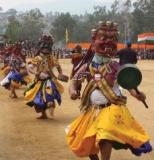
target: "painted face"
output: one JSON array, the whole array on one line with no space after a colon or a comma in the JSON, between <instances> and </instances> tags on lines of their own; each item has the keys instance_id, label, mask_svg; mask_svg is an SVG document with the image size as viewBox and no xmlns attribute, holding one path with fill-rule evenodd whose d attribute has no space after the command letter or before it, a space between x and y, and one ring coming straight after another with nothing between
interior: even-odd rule
<instances>
[{"instance_id":1,"label":"painted face","mask_svg":"<svg viewBox=\"0 0 154 160\"><path fill-rule=\"evenodd\" d=\"M43 48L42 50L41 48L41 53L46 54L50 54L51 53L49 49L47 48Z\"/></svg>"},{"instance_id":2,"label":"painted face","mask_svg":"<svg viewBox=\"0 0 154 160\"><path fill-rule=\"evenodd\" d=\"M100 28L97 32L94 43L95 51L96 54L100 55L107 56L111 57L115 55L117 47L117 36L116 31L115 31L111 29L102 29Z\"/></svg>"},{"instance_id":3,"label":"painted face","mask_svg":"<svg viewBox=\"0 0 154 160\"><path fill-rule=\"evenodd\" d=\"M41 45L40 51L42 52L40 53L46 54L50 54L52 49L52 46L48 43L43 42Z\"/></svg>"}]
</instances>

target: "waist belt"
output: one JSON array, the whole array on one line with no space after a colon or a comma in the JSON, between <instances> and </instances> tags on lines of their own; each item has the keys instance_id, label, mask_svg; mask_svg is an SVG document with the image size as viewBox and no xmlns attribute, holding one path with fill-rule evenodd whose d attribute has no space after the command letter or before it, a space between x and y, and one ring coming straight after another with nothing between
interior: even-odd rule
<instances>
[{"instance_id":1,"label":"waist belt","mask_svg":"<svg viewBox=\"0 0 154 160\"><path fill-rule=\"evenodd\" d=\"M52 78L48 77L43 79L41 78L37 79L40 81L45 81L50 79L51 81L51 79Z\"/></svg>"},{"instance_id":2,"label":"waist belt","mask_svg":"<svg viewBox=\"0 0 154 160\"><path fill-rule=\"evenodd\" d=\"M101 108L102 108L110 106L112 103L108 102L109 103L97 105Z\"/></svg>"}]
</instances>

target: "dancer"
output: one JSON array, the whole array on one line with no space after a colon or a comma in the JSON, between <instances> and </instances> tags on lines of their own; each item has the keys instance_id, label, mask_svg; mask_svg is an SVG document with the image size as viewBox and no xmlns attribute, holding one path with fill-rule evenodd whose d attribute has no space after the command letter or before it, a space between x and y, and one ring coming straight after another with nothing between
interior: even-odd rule
<instances>
[{"instance_id":1,"label":"dancer","mask_svg":"<svg viewBox=\"0 0 154 160\"><path fill-rule=\"evenodd\" d=\"M55 107L55 100L57 101L60 106L61 102L61 95L63 92L63 86L58 82L57 78L54 74L53 72L53 68L56 67L59 73L58 78L58 79L62 80L67 81L68 77L63 75L61 67L58 61L55 57L52 56L52 51L53 39L51 36L43 35L39 43L40 47L39 49L38 56L32 59L32 62L36 63L37 61L37 70L35 74L35 78L34 83L31 84L29 88L25 91L25 103L31 107L34 107L37 113L41 113L40 117L37 118L42 119L48 119L46 111L49 107L50 110L51 116L53 119Z\"/></svg>"},{"instance_id":2,"label":"dancer","mask_svg":"<svg viewBox=\"0 0 154 160\"><path fill-rule=\"evenodd\" d=\"M72 79L74 75L74 69L79 63L83 57L82 51L82 47L80 45L76 45L73 51L71 62L73 65L72 71L71 74L70 79Z\"/></svg>"},{"instance_id":3,"label":"dancer","mask_svg":"<svg viewBox=\"0 0 154 160\"><path fill-rule=\"evenodd\" d=\"M24 61L21 57L21 47L20 43L16 43L9 51L10 52L5 61L3 70L5 74L5 78L2 80L0 84L7 89L9 89L11 91L10 96L12 98L17 98L16 89L20 88L23 85L27 85L27 81L24 78L28 76L28 73L26 71L26 67Z\"/></svg>"},{"instance_id":4,"label":"dancer","mask_svg":"<svg viewBox=\"0 0 154 160\"><path fill-rule=\"evenodd\" d=\"M94 55L94 44L93 46L94 38L96 33L96 29L92 29L91 32L91 44L87 52L74 67L73 70L72 74L71 75L71 80L69 86L69 90L70 98L74 100L80 97L81 87L80 87L82 82L86 79L88 83L90 79L88 72L89 74L89 66L92 59ZM84 78L83 76L84 73Z\"/></svg>"},{"instance_id":5,"label":"dancer","mask_svg":"<svg viewBox=\"0 0 154 160\"><path fill-rule=\"evenodd\" d=\"M121 92L117 83L117 79L116 78L119 65L118 63L112 60L116 52L117 44L118 40L117 39L118 33L116 24L108 21L101 24L97 29L94 42L95 53L89 68L91 75L91 79L87 85L82 95L80 108L82 112L80 116L74 121L70 125L67 129L67 143L72 151L79 157L88 157L92 160L99 160L98 154L99 150L101 154L101 160L110 160L112 148L117 149L130 149L132 153L138 156L144 153L150 152L153 149L149 142L149 136L131 114L128 109L126 105L126 98ZM133 89L129 90L130 94L139 100L145 100L145 96L143 92L138 95Z\"/></svg>"},{"instance_id":6,"label":"dancer","mask_svg":"<svg viewBox=\"0 0 154 160\"><path fill-rule=\"evenodd\" d=\"M75 73L75 69L77 66L81 61L83 57L82 51L82 47L80 45L76 45L73 51L71 62L73 65L73 67L71 73L70 78L73 82L74 78L73 80ZM82 86L82 84L80 83L75 85L78 85L76 86L77 88L78 94L77 92L76 98L80 98L80 94ZM71 83L72 85L72 82Z\"/></svg>"}]
</instances>

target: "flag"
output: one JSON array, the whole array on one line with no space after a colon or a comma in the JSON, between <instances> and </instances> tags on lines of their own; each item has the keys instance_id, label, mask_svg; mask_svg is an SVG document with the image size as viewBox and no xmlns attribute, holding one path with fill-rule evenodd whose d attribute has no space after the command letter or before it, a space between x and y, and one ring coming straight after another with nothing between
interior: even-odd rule
<instances>
[{"instance_id":1,"label":"flag","mask_svg":"<svg viewBox=\"0 0 154 160\"><path fill-rule=\"evenodd\" d=\"M138 42L141 42L149 44L154 44L154 33L142 33L144 34L139 34L138 37Z\"/></svg>"},{"instance_id":2,"label":"flag","mask_svg":"<svg viewBox=\"0 0 154 160\"><path fill-rule=\"evenodd\" d=\"M66 27L65 34L65 39L66 45L68 43L69 39L68 31Z\"/></svg>"}]
</instances>

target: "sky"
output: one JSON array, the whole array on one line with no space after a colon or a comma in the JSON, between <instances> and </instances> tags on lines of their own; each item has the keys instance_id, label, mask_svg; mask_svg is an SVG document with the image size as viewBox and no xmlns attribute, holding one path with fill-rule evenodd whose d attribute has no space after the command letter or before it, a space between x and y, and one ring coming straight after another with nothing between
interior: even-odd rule
<instances>
[{"instance_id":1,"label":"sky","mask_svg":"<svg viewBox=\"0 0 154 160\"><path fill-rule=\"evenodd\" d=\"M93 11L93 7L96 5L100 5L110 7L111 3L115 0L0 0L0 7L2 7L3 11L5 11L11 8L13 8L17 10L18 11L24 11L36 8L38 8L42 11L40 12L46 13L50 11L54 12L58 11L59 12L69 12L72 14L84 14L85 12L92 13Z\"/></svg>"}]
</instances>

